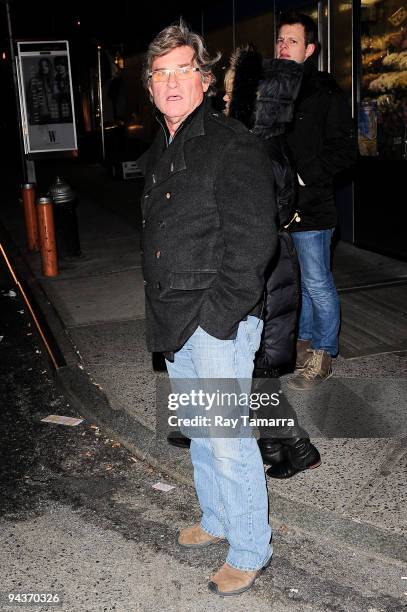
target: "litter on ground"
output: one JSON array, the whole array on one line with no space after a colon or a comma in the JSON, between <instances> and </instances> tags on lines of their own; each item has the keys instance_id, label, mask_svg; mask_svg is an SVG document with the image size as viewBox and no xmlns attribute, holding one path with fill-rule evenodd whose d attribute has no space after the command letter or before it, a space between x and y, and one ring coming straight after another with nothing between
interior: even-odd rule
<instances>
[{"instance_id":1,"label":"litter on ground","mask_svg":"<svg viewBox=\"0 0 407 612\"><path fill-rule=\"evenodd\" d=\"M83 422L84 419L80 419L72 417L57 415L50 415L40 420L43 422L71 426L76 426Z\"/></svg>"},{"instance_id":2,"label":"litter on ground","mask_svg":"<svg viewBox=\"0 0 407 612\"><path fill-rule=\"evenodd\" d=\"M167 492L174 488L175 488L175 486L160 482L158 482L154 484L153 483L152 488L164 492Z\"/></svg>"}]
</instances>

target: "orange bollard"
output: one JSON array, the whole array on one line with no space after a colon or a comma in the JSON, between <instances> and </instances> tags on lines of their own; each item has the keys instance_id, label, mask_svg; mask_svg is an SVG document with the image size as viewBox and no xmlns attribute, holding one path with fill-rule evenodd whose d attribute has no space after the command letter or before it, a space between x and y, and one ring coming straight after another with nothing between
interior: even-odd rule
<instances>
[{"instance_id":1,"label":"orange bollard","mask_svg":"<svg viewBox=\"0 0 407 612\"><path fill-rule=\"evenodd\" d=\"M31 183L26 184L22 185L22 197L24 209L25 220L27 239L28 249L32 251L39 251L39 242L37 218L35 206L35 184Z\"/></svg>"},{"instance_id":2,"label":"orange bollard","mask_svg":"<svg viewBox=\"0 0 407 612\"><path fill-rule=\"evenodd\" d=\"M53 203L51 198L47 197L40 197L37 201L38 224L40 241L40 245L42 261L42 271L44 276L52 277L58 275L57 258L57 254L55 236L53 212Z\"/></svg>"}]
</instances>

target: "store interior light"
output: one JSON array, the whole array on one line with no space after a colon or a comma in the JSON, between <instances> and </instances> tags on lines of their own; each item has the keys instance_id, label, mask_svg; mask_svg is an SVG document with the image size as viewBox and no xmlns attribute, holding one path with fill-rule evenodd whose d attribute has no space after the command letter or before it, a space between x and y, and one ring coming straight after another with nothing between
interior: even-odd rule
<instances>
[{"instance_id":1,"label":"store interior light","mask_svg":"<svg viewBox=\"0 0 407 612\"><path fill-rule=\"evenodd\" d=\"M121 69L124 69L124 59L122 55L118 52L117 52L115 56L114 62L117 67Z\"/></svg>"},{"instance_id":2,"label":"store interior light","mask_svg":"<svg viewBox=\"0 0 407 612\"><path fill-rule=\"evenodd\" d=\"M132 132L143 129L144 126L141 124L131 124L127 125L127 130L130 132Z\"/></svg>"}]
</instances>

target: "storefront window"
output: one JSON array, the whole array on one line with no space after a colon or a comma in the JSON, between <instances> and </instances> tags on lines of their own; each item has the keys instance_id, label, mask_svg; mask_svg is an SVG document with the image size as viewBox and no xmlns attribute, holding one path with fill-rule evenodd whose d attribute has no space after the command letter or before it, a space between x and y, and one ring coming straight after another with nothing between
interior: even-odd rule
<instances>
[{"instance_id":1,"label":"storefront window","mask_svg":"<svg viewBox=\"0 0 407 612\"><path fill-rule=\"evenodd\" d=\"M331 32L331 53L330 70L335 79L347 96L350 106L352 103L352 95L353 95L352 82L352 1L336 0L332 0L330 6Z\"/></svg>"},{"instance_id":2,"label":"storefront window","mask_svg":"<svg viewBox=\"0 0 407 612\"><path fill-rule=\"evenodd\" d=\"M359 110L359 149L362 156L380 156L391 159L407 159L407 4L401 0L361 0L361 49L362 53L360 105Z\"/></svg>"}]
</instances>

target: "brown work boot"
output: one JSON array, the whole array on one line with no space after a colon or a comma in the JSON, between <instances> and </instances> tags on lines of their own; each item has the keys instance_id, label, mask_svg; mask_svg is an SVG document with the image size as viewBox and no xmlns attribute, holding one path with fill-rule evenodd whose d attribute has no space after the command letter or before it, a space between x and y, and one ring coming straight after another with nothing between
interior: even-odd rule
<instances>
[{"instance_id":1,"label":"brown work boot","mask_svg":"<svg viewBox=\"0 0 407 612\"><path fill-rule=\"evenodd\" d=\"M214 593L221 596L229 596L241 594L249 589L254 585L255 581L268 566L271 560L271 558L264 567L259 570L253 571L248 571L236 569L225 563L211 579L208 585L209 590Z\"/></svg>"},{"instance_id":2,"label":"brown work boot","mask_svg":"<svg viewBox=\"0 0 407 612\"><path fill-rule=\"evenodd\" d=\"M306 367L297 374L294 375L287 383L288 387L298 390L311 390L324 381L328 379L332 376L332 372L331 363L332 359L330 354L323 350L319 350L313 349L310 358Z\"/></svg>"},{"instance_id":3,"label":"brown work boot","mask_svg":"<svg viewBox=\"0 0 407 612\"><path fill-rule=\"evenodd\" d=\"M178 532L177 541L178 545L185 548L203 548L224 541L225 537L215 537L204 531L201 527L199 523L192 526L182 529Z\"/></svg>"},{"instance_id":4,"label":"brown work boot","mask_svg":"<svg viewBox=\"0 0 407 612\"><path fill-rule=\"evenodd\" d=\"M296 357L295 372L297 373L304 370L312 355L311 342L310 340L306 340L298 339L296 347Z\"/></svg>"}]
</instances>

